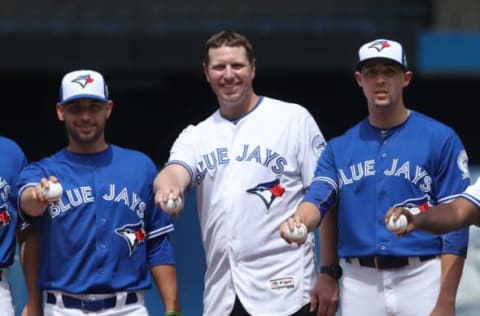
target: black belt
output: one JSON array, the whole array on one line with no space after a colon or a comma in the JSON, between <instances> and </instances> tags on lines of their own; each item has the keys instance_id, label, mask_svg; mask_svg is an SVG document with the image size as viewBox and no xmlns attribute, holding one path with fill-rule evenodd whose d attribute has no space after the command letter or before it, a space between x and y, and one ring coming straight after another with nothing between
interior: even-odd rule
<instances>
[{"instance_id":1,"label":"black belt","mask_svg":"<svg viewBox=\"0 0 480 316\"><path fill-rule=\"evenodd\" d=\"M418 258L420 262L421 262L433 259L437 257L436 255L428 255L426 256L410 257L388 256L376 256L358 257L354 257L346 258L347 263L352 263L352 259L357 259L360 265L361 266L374 268L379 269L391 269L404 267L410 264L409 258Z\"/></svg>"},{"instance_id":2,"label":"black belt","mask_svg":"<svg viewBox=\"0 0 480 316\"><path fill-rule=\"evenodd\" d=\"M102 299L97 299L91 300L81 299L71 296L62 294L62 298L63 304L66 308L71 308L94 312L115 307L117 302L116 296L114 296ZM134 292L129 292L127 295L125 305L136 303L138 300L137 294ZM50 292L47 292L47 297L46 302L52 304L56 304L56 298L54 294Z\"/></svg>"}]
</instances>

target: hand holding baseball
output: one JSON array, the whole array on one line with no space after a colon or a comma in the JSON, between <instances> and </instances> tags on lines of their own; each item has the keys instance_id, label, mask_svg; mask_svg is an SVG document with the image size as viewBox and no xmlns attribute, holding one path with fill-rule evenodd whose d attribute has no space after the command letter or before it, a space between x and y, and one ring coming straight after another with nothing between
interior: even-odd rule
<instances>
[{"instance_id":1,"label":"hand holding baseball","mask_svg":"<svg viewBox=\"0 0 480 316\"><path fill-rule=\"evenodd\" d=\"M402 214L397 217L393 215L390 218L387 224L387 229L392 232L399 234L404 233L407 227L408 221L405 215Z\"/></svg>"},{"instance_id":2,"label":"hand holding baseball","mask_svg":"<svg viewBox=\"0 0 480 316\"><path fill-rule=\"evenodd\" d=\"M289 243L293 242L299 244L303 244L306 240L308 234L308 230L304 223L294 223L296 222L291 223L285 222L287 223L282 224L281 228L280 229L280 233L283 239Z\"/></svg>"},{"instance_id":3,"label":"hand holding baseball","mask_svg":"<svg viewBox=\"0 0 480 316\"><path fill-rule=\"evenodd\" d=\"M173 198L173 193L170 193L170 194L167 201L165 202L162 200L160 204L161 209L173 216L177 216L179 212L183 209L183 202L181 197L179 195L177 198Z\"/></svg>"},{"instance_id":4,"label":"hand holding baseball","mask_svg":"<svg viewBox=\"0 0 480 316\"><path fill-rule=\"evenodd\" d=\"M42 190L44 199L49 202L54 202L59 200L63 193L63 189L62 185L58 182L54 182L50 180L49 179L46 186L43 186Z\"/></svg>"},{"instance_id":5,"label":"hand holding baseball","mask_svg":"<svg viewBox=\"0 0 480 316\"><path fill-rule=\"evenodd\" d=\"M402 236L414 229L408 225L413 222L413 215L408 211L410 210L400 207L398 208L391 208L387 213L384 220L386 226L388 230L398 235L398 236Z\"/></svg>"}]
</instances>

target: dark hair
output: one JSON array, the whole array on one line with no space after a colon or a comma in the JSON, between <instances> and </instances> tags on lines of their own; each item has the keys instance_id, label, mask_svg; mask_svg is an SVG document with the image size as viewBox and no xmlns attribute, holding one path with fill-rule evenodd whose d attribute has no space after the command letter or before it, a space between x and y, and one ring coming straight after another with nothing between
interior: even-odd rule
<instances>
[{"instance_id":1,"label":"dark hair","mask_svg":"<svg viewBox=\"0 0 480 316\"><path fill-rule=\"evenodd\" d=\"M205 65L209 65L209 50L212 48L218 48L222 46L235 47L244 47L246 51L247 58L250 63L254 63L255 61L252 44L250 42L245 36L239 33L232 31L221 31L214 34L206 41L204 51L204 56L203 58Z\"/></svg>"}]
</instances>

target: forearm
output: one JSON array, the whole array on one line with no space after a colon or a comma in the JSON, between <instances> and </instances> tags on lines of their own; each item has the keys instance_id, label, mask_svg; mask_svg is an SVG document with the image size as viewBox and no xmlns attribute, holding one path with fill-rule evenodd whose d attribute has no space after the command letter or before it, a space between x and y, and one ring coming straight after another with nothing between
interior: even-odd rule
<instances>
[{"instance_id":1,"label":"forearm","mask_svg":"<svg viewBox=\"0 0 480 316\"><path fill-rule=\"evenodd\" d=\"M30 226L24 230L17 233L17 235L19 246L20 261L24 276L28 295L28 301L23 314L34 315L42 315L43 308L42 305L42 293L38 288L36 283L38 278L38 270L40 258L40 242L38 234L35 228Z\"/></svg>"},{"instance_id":2,"label":"forearm","mask_svg":"<svg viewBox=\"0 0 480 316\"><path fill-rule=\"evenodd\" d=\"M22 211L29 215L34 217L42 215L45 211L49 203L44 199L39 197L37 193L38 188L32 186L25 189L22 193L20 200L20 207Z\"/></svg>"},{"instance_id":3,"label":"forearm","mask_svg":"<svg viewBox=\"0 0 480 316\"><path fill-rule=\"evenodd\" d=\"M338 231L337 224L337 209L331 209L323 218L319 228L320 252L321 265L328 265L335 264L339 262L337 251L337 242L338 238L337 235Z\"/></svg>"},{"instance_id":4,"label":"forearm","mask_svg":"<svg viewBox=\"0 0 480 316\"><path fill-rule=\"evenodd\" d=\"M185 190L189 185L191 180L190 175L184 167L180 165L173 164L167 166L160 171L156 177L153 184L155 193L159 190L169 190L172 188L176 188L183 194Z\"/></svg>"},{"instance_id":5,"label":"forearm","mask_svg":"<svg viewBox=\"0 0 480 316\"><path fill-rule=\"evenodd\" d=\"M166 311L181 311L178 289L178 286L176 273L176 269L175 265L157 265L159 266L152 267L151 270L152 275L165 307Z\"/></svg>"},{"instance_id":6,"label":"forearm","mask_svg":"<svg viewBox=\"0 0 480 316\"><path fill-rule=\"evenodd\" d=\"M458 198L451 202L438 205L431 209L413 216L414 225L415 229L422 230L436 234L441 234L477 223L480 218L480 212L478 208L467 200L462 198Z\"/></svg>"},{"instance_id":7,"label":"forearm","mask_svg":"<svg viewBox=\"0 0 480 316\"><path fill-rule=\"evenodd\" d=\"M462 275L465 258L464 257L450 254L443 254L441 260L441 285L437 305L447 307L450 309L454 309L455 305L456 297L460 281Z\"/></svg>"},{"instance_id":8,"label":"forearm","mask_svg":"<svg viewBox=\"0 0 480 316\"><path fill-rule=\"evenodd\" d=\"M309 202L302 202L298 207L296 211L295 216L299 217L301 222L305 224L305 225L308 229L309 232L314 230L319 224L321 219L320 213L317 207L313 204Z\"/></svg>"}]
</instances>

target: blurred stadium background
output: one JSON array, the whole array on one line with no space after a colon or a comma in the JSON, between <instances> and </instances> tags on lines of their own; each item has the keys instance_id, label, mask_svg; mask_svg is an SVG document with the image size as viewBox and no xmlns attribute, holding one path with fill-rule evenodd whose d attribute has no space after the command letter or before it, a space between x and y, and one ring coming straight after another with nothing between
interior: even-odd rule
<instances>
[{"instance_id":1,"label":"blurred stadium background","mask_svg":"<svg viewBox=\"0 0 480 316\"><path fill-rule=\"evenodd\" d=\"M62 124L57 122L54 107L57 98L59 81L65 72L80 68L93 68L104 73L109 83L111 95L116 105L107 131L110 142L144 151L160 166L165 162L171 144L181 130L189 123L198 121L217 108L215 99L203 77L201 69L203 44L210 34L223 29L239 30L252 40L257 56L257 74L255 86L258 93L303 104L313 113L327 139L337 135L367 114L364 99L353 78L352 71L356 61L358 47L364 42L381 37L395 39L404 44L410 68L414 71L414 80L405 93L406 103L412 109L423 112L452 126L460 135L468 151L473 171L480 162L480 148L476 126L478 120L475 115L480 72L480 2L476 0L305 0L297 1L275 0L228 2L224 1L108 0L88 2L52 0L3 0L0 6L0 87L3 102L0 129L0 134L13 138L21 145L30 160L36 160L61 148L66 141ZM195 211L190 210L177 220L177 231L173 234L179 265L181 296L186 316L200 316L204 266L203 253ZM458 316L477 315L479 310L480 234L476 228L472 228L472 241L458 301ZM23 305L25 294L17 262L11 272L17 307ZM154 315L161 308L156 297L149 292L149 305ZM193 208L192 197L186 206Z\"/></svg>"}]
</instances>

